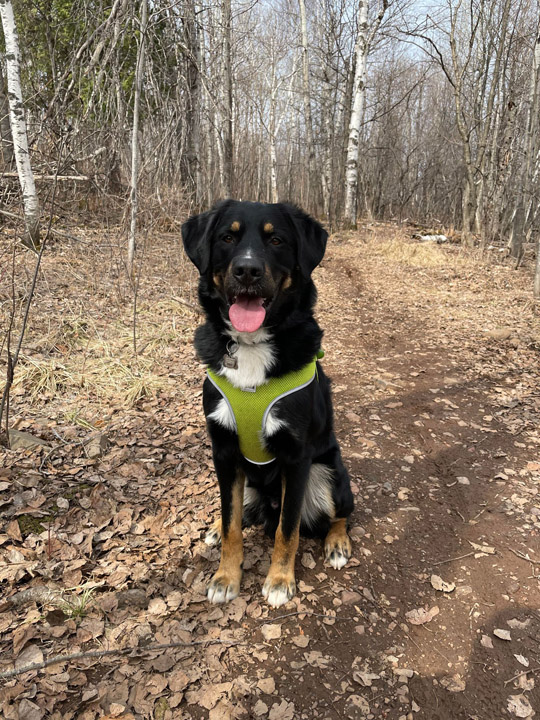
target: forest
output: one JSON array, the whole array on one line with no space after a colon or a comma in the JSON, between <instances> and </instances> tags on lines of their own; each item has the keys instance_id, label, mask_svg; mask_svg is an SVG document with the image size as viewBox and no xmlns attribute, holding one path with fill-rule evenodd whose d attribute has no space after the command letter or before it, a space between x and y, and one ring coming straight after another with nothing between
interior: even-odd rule
<instances>
[{"instance_id":1,"label":"forest","mask_svg":"<svg viewBox=\"0 0 540 720\"><path fill-rule=\"evenodd\" d=\"M536 241L539 173L539 137L540 37L538 4L532 0L464 0L430 4L405 0L354 2L350 0L285 0L233 2L92 2L84 1L20 2L12 4L21 57L20 74L31 163L45 212L55 177L62 198L122 215L135 185L143 223L145 214L176 217L179 212L209 207L219 198L232 197L273 202L281 198L299 204L334 227L355 226L358 217L456 229L464 243L502 244L518 262L526 249L533 255ZM16 183L5 181L16 170L9 119L6 77L0 78L3 163L2 206L18 202Z\"/></svg>"},{"instance_id":2,"label":"forest","mask_svg":"<svg viewBox=\"0 0 540 720\"><path fill-rule=\"evenodd\" d=\"M540 702L540 0L0 0L0 717L10 720L342 720L491 720L535 717ZM182 246L182 223L226 198L298 205L329 231L326 254L312 275L317 288L316 320L324 332L322 365L332 382L335 428L356 504L347 529L353 552L343 569L329 564L318 539L301 538L296 558L296 595L276 609L262 595L274 542L258 527L245 528L241 593L228 603L209 604L207 586L220 561L220 549L204 542L220 513L220 495L202 408L203 366L192 343L203 318L197 291L199 277Z\"/></svg>"}]
</instances>

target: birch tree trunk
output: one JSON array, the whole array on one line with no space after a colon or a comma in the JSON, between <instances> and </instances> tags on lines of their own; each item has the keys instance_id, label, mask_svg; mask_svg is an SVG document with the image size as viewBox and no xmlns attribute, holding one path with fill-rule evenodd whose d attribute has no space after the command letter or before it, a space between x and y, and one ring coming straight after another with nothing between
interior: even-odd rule
<instances>
[{"instance_id":1,"label":"birch tree trunk","mask_svg":"<svg viewBox=\"0 0 540 720\"><path fill-rule=\"evenodd\" d=\"M223 197L231 197L232 193L233 158L232 117L233 113L232 102L232 68L231 45L231 27L232 21L231 0L222 0L221 9L222 48L221 55L222 70L221 79L221 120L219 133L221 142L220 167L221 190Z\"/></svg>"},{"instance_id":2,"label":"birch tree trunk","mask_svg":"<svg viewBox=\"0 0 540 720\"><path fill-rule=\"evenodd\" d=\"M310 209L313 196L317 194L312 192L311 184L316 176L315 167L315 150L313 132L313 124L311 108L311 100L309 76L309 67L308 44L307 25L305 5L304 0L299 0L301 20L301 40L302 60L303 82L303 96L308 163L307 202L308 209Z\"/></svg>"},{"instance_id":3,"label":"birch tree trunk","mask_svg":"<svg viewBox=\"0 0 540 720\"><path fill-rule=\"evenodd\" d=\"M4 34L6 50L6 62L10 120L13 145L13 151L22 192L25 223L25 235L23 240L25 244L34 249L38 248L40 243L40 209L30 159L27 136L25 112L23 102L20 78L20 59L19 44L15 20L11 0L0 0L0 13Z\"/></svg>"},{"instance_id":4,"label":"birch tree trunk","mask_svg":"<svg viewBox=\"0 0 540 720\"><path fill-rule=\"evenodd\" d=\"M344 223L346 227L357 228L357 200L359 145L360 132L365 101L365 89L368 50L368 0L360 0L358 14L358 36L355 49L356 55L352 110L350 120L345 173L345 196Z\"/></svg>"},{"instance_id":5,"label":"birch tree trunk","mask_svg":"<svg viewBox=\"0 0 540 720\"><path fill-rule=\"evenodd\" d=\"M131 218L128 242L128 254L127 263L129 278L133 277L136 242L137 217L138 209L138 179L139 161L138 138L140 110L140 103L144 73L145 51L145 46L148 15L148 0L141 0L140 40L137 51L134 99L132 134L131 179L131 191L130 195L131 207Z\"/></svg>"}]
</instances>

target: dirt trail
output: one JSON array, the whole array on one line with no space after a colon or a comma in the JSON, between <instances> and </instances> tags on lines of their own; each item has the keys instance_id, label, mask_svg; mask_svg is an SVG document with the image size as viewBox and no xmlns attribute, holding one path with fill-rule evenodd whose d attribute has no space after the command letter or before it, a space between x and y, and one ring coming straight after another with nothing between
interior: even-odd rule
<instances>
[{"instance_id":1,"label":"dirt trail","mask_svg":"<svg viewBox=\"0 0 540 720\"><path fill-rule=\"evenodd\" d=\"M156 642L219 640L224 644L188 647L126 658L67 664L45 674L28 673L10 682L3 707L6 718L16 717L23 702L50 708L42 717L259 718L346 718L456 720L526 717L529 707L540 713L540 458L539 327L531 309L526 278L501 265L487 268L453 248L421 247L410 242L403 253L392 238L395 228L368 228L359 236L335 236L316 278L319 290L318 316L325 331L325 368L333 379L337 430L352 477L357 502L351 525L355 556L340 573L324 565L318 542L302 540L297 563L298 595L288 606L272 611L259 594L269 563L271 544L257 529L245 533L246 558L241 597L226 607L208 607L203 592L220 554L202 543L205 527L217 508L217 494L199 405L202 373L189 344L192 327L181 330L184 342L164 351L160 368L177 382L176 390L127 413L116 412L107 421L112 449L84 471L70 508L57 531L59 553L49 560L49 577L81 581L102 581L95 604L83 619L35 621L36 608L9 611L1 624L6 663L37 643L55 652L118 646L140 648ZM26 561L38 553L33 572L41 575L38 535L30 535L17 546ZM194 286L190 272L180 279L179 294ZM19 590L36 582L22 577L8 580ZM432 574L441 577L448 592L432 587ZM73 567L59 562L79 557L86 561ZM33 630L23 643L22 620ZM489 332L510 328L493 338ZM80 686L89 692L81 701Z\"/></svg>"}]
</instances>

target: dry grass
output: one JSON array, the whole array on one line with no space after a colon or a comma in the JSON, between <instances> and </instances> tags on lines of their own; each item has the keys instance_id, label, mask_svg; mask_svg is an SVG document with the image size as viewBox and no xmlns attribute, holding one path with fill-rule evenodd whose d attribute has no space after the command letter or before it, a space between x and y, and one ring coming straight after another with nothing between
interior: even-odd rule
<instances>
[{"instance_id":1,"label":"dry grass","mask_svg":"<svg viewBox=\"0 0 540 720\"><path fill-rule=\"evenodd\" d=\"M471 257L459 252L448 253L448 249L431 242L420 243L397 237L391 240L378 242L373 247L376 253L382 255L392 261L406 266L420 268L450 268L470 266L474 261Z\"/></svg>"},{"instance_id":2,"label":"dry grass","mask_svg":"<svg viewBox=\"0 0 540 720\"><path fill-rule=\"evenodd\" d=\"M64 362L53 359L38 360L22 355L16 371L13 392L17 395L23 395L33 404L50 400L60 393L68 400L93 400L102 403L116 402L126 407L134 407L144 398L154 397L169 386L167 379L154 372L154 363L150 358L128 360L124 357L103 357L95 358L87 357L82 364L80 355L73 355Z\"/></svg>"},{"instance_id":3,"label":"dry grass","mask_svg":"<svg viewBox=\"0 0 540 720\"><path fill-rule=\"evenodd\" d=\"M39 354L21 354L14 378L13 394L24 398L33 405L47 402L59 395L72 402L82 403L119 404L127 408L133 407L146 398L152 398L169 387L169 379L161 373L161 360L164 354L181 341L181 328L176 327L162 307L147 306L138 318L137 326L139 355L134 356L132 345L132 337L128 334L126 326L119 322L100 328L90 319L80 316L64 319L61 325L39 341Z\"/></svg>"}]
</instances>

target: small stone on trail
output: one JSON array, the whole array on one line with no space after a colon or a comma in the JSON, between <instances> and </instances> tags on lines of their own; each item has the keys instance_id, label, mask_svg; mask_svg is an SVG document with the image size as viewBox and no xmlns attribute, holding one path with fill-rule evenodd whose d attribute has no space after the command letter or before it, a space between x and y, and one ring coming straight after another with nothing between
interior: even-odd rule
<instances>
[{"instance_id":1,"label":"small stone on trail","mask_svg":"<svg viewBox=\"0 0 540 720\"><path fill-rule=\"evenodd\" d=\"M494 635L499 638L508 641L512 640L511 639L511 635L509 631L508 630L500 629L495 629L493 632Z\"/></svg>"}]
</instances>

